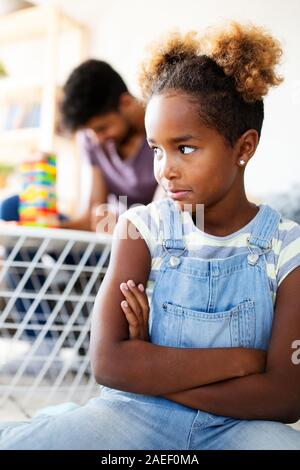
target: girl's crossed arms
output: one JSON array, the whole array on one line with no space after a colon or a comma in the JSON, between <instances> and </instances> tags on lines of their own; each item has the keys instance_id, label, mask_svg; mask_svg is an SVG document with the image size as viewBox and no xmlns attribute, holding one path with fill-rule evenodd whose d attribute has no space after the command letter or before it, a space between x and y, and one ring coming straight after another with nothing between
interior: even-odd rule
<instances>
[{"instance_id":1,"label":"girl's crossed arms","mask_svg":"<svg viewBox=\"0 0 300 470\"><path fill-rule=\"evenodd\" d=\"M299 419L300 399L300 374L299 365L293 363L292 358L293 353L292 344L295 337L293 325L297 328L294 330L300 332L300 320L295 313L300 310L300 297L297 292L300 280L300 267L290 274L279 290L277 305L277 313L266 370L262 373L239 379L232 379L214 385L202 386L180 392L163 395L168 399L196 409L201 409L205 411L243 419L276 419L294 423ZM129 340L139 339L145 341L149 341L149 330L148 326L149 312L148 298L143 285L141 283L137 286L130 280L121 284L120 288L125 298L120 304L128 323L129 333ZM290 406L294 402L293 410L289 416ZM287 305L288 309L283 309L283 305ZM286 414L282 415L282 410L286 410ZM278 403L276 415L276 403ZM286 316L290 319L288 323Z\"/></svg>"}]
</instances>

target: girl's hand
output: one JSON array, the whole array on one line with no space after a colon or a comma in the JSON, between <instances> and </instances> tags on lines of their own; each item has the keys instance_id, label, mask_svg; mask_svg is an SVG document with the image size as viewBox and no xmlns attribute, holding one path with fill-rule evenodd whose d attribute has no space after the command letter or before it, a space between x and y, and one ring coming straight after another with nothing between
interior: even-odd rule
<instances>
[{"instance_id":1,"label":"girl's hand","mask_svg":"<svg viewBox=\"0 0 300 470\"><path fill-rule=\"evenodd\" d=\"M149 307L148 298L145 292L144 286L140 283L137 287L131 279L125 283L121 283L120 288L126 300L121 302L121 307L125 315L129 325L129 339L138 339L146 341L149 341L148 321L149 317Z\"/></svg>"}]
</instances>

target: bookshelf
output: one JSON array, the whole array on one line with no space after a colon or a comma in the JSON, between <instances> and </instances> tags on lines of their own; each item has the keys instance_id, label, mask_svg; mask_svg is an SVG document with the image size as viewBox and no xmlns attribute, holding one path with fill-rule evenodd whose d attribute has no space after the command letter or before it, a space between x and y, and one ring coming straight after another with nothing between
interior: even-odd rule
<instances>
[{"instance_id":1,"label":"bookshelf","mask_svg":"<svg viewBox=\"0 0 300 470\"><path fill-rule=\"evenodd\" d=\"M77 65L86 58L87 42L87 34L86 27L64 13L55 5L46 3L41 6L32 7L12 13L0 17L0 50L11 47L22 47L22 43L38 44L42 51L42 62L40 66L44 73L34 78L27 74L26 66L18 76L13 73L6 77L0 79L0 163L19 165L32 151L39 150L47 152L55 152L59 159L61 150L66 153L72 154L73 173L78 180L72 189L75 194L79 184L79 162L75 149L75 142L60 135L58 130L57 121L58 102L61 91L61 84L68 76L62 78L61 67L62 63L60 55L62 34L72 34L76 41L72 49L76 56L75 62L66 75ZM72 214L72 207L68 210Z\"/></svg>"},{"instance_id":2,"label":"bookshelf","mask_svg":"<svg viewBox=\"0 0 300 470\"><path fill-rule=\"evenodd\" d=\"M0 17L0 43L3 44L31 39L41 37L48 33L53 32L53 25L56 29L56 23L59 23L59 30L65 30L74 29L85 35L85 27L75 20L66 15L56 7L52 5L43 5L45 6L40 6L28 8L12 13Z\"/></svg>"}]
</instances>

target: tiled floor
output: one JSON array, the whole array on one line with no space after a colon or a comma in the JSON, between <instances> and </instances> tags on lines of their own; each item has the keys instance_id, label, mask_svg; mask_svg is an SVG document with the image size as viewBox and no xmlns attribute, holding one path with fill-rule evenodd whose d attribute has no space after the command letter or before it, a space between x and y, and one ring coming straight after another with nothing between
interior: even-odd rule
<instances>
[{"instance_id":1,"label":"tiled floor","mask_svg":"<svg viewBox=\"0 0 300 470\"><path fill-rule=\"evenodd\" d=\"M99 388L91 376L87 372L88 362L84 356L74 355L69 348L61 348L59 354L55 356L56 362L52 361L44 374L40 371L46 364L48 357L45 351L29 363L29 372L20 370L24 360L30 353L29 342L19 340L14 343L10 339L0 338L0 421L17 421L29 419L41 409L65 402L85 403L91 397L99 394Z\"/></svg>"},{"instance_id":2,"label":"tiled floor","mask_svg":"<svg viewBox=\"0 0 300 470\"><path fill-rule=\"evenodd\" d=\"M0 421L19 421L26 420L30 417L25 414L25 413L18 405L18 404L10 400L5 404L5 407L0 408Z\"/></svg>"}]
</instances>

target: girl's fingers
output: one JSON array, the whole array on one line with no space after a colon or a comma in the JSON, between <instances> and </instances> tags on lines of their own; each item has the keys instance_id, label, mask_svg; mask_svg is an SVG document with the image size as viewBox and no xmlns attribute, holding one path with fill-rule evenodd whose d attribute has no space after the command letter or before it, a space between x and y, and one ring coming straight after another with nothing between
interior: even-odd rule
<instances>
[{"instance_id":1,"label":"girl's fingers","mask_svg":"<svg viewBox=\"0 0 300 470\"><path fill-rule=\"evenodd\" d=\"M132 293L134 294L140 305L142 309L142 311L144 323L146 326L148 323L149 311L149 307L148 298L145 292L144 286L142 284L138 284L138 286L136 286L134 282L130 279L127 283L127 285Z\"/></svg>"},{"instance_id":2,"label":"girl's fingers","mask_svg":"<svg viewBox=\"0 0 300 470\"><path fill-rule=\"evenodd\" d=\"M143 322L143 315L142 306L141 306L139 301L134 292L131 291L126 283L121 283L120 288L124 296L130 307L136 315L138 317L139 321Z\"/></svg>"},{"instance_id":3,"label":"girl's fingers","mask_svg":"<svg viewBox=\"0 0 300 470\"><path fill-rule=\"evenodd\" d=\"M123 310L126 315L126 317L131 326L136 327L139 325L138 319L137 319L135 314L134 313L130 308L127 302L125 301L124 301L120 303Z\"/></svg>"},{"instance_id":4,"label":"girl's fingers","mask_svg":"<svg viewBox=\"0 0 300 470\"><path fill-rule=\"evenodd\" d=\"M129 328L130 339L139 338L140 336L140 328L139 323L136 316L132 310L130 308L127 302L123 301L122 303L121 301L121 307L125 315L128 322Z\"/></svg>"},{"instance_id":5,"label":"girl's fingers","mask_svg":"<svg viewBox=\"0 0 300 470\"><path fill-rule=\"evenodd\" d=\"M149 308L148 299L143 286L140 283L137 287L131 279L127 283L123 283L119 286L124 296L130 307L134 313L139 324L139 332L141 339L147 340L149 332L148 333L149 313Z\"/></svg>"}]
</instances>

